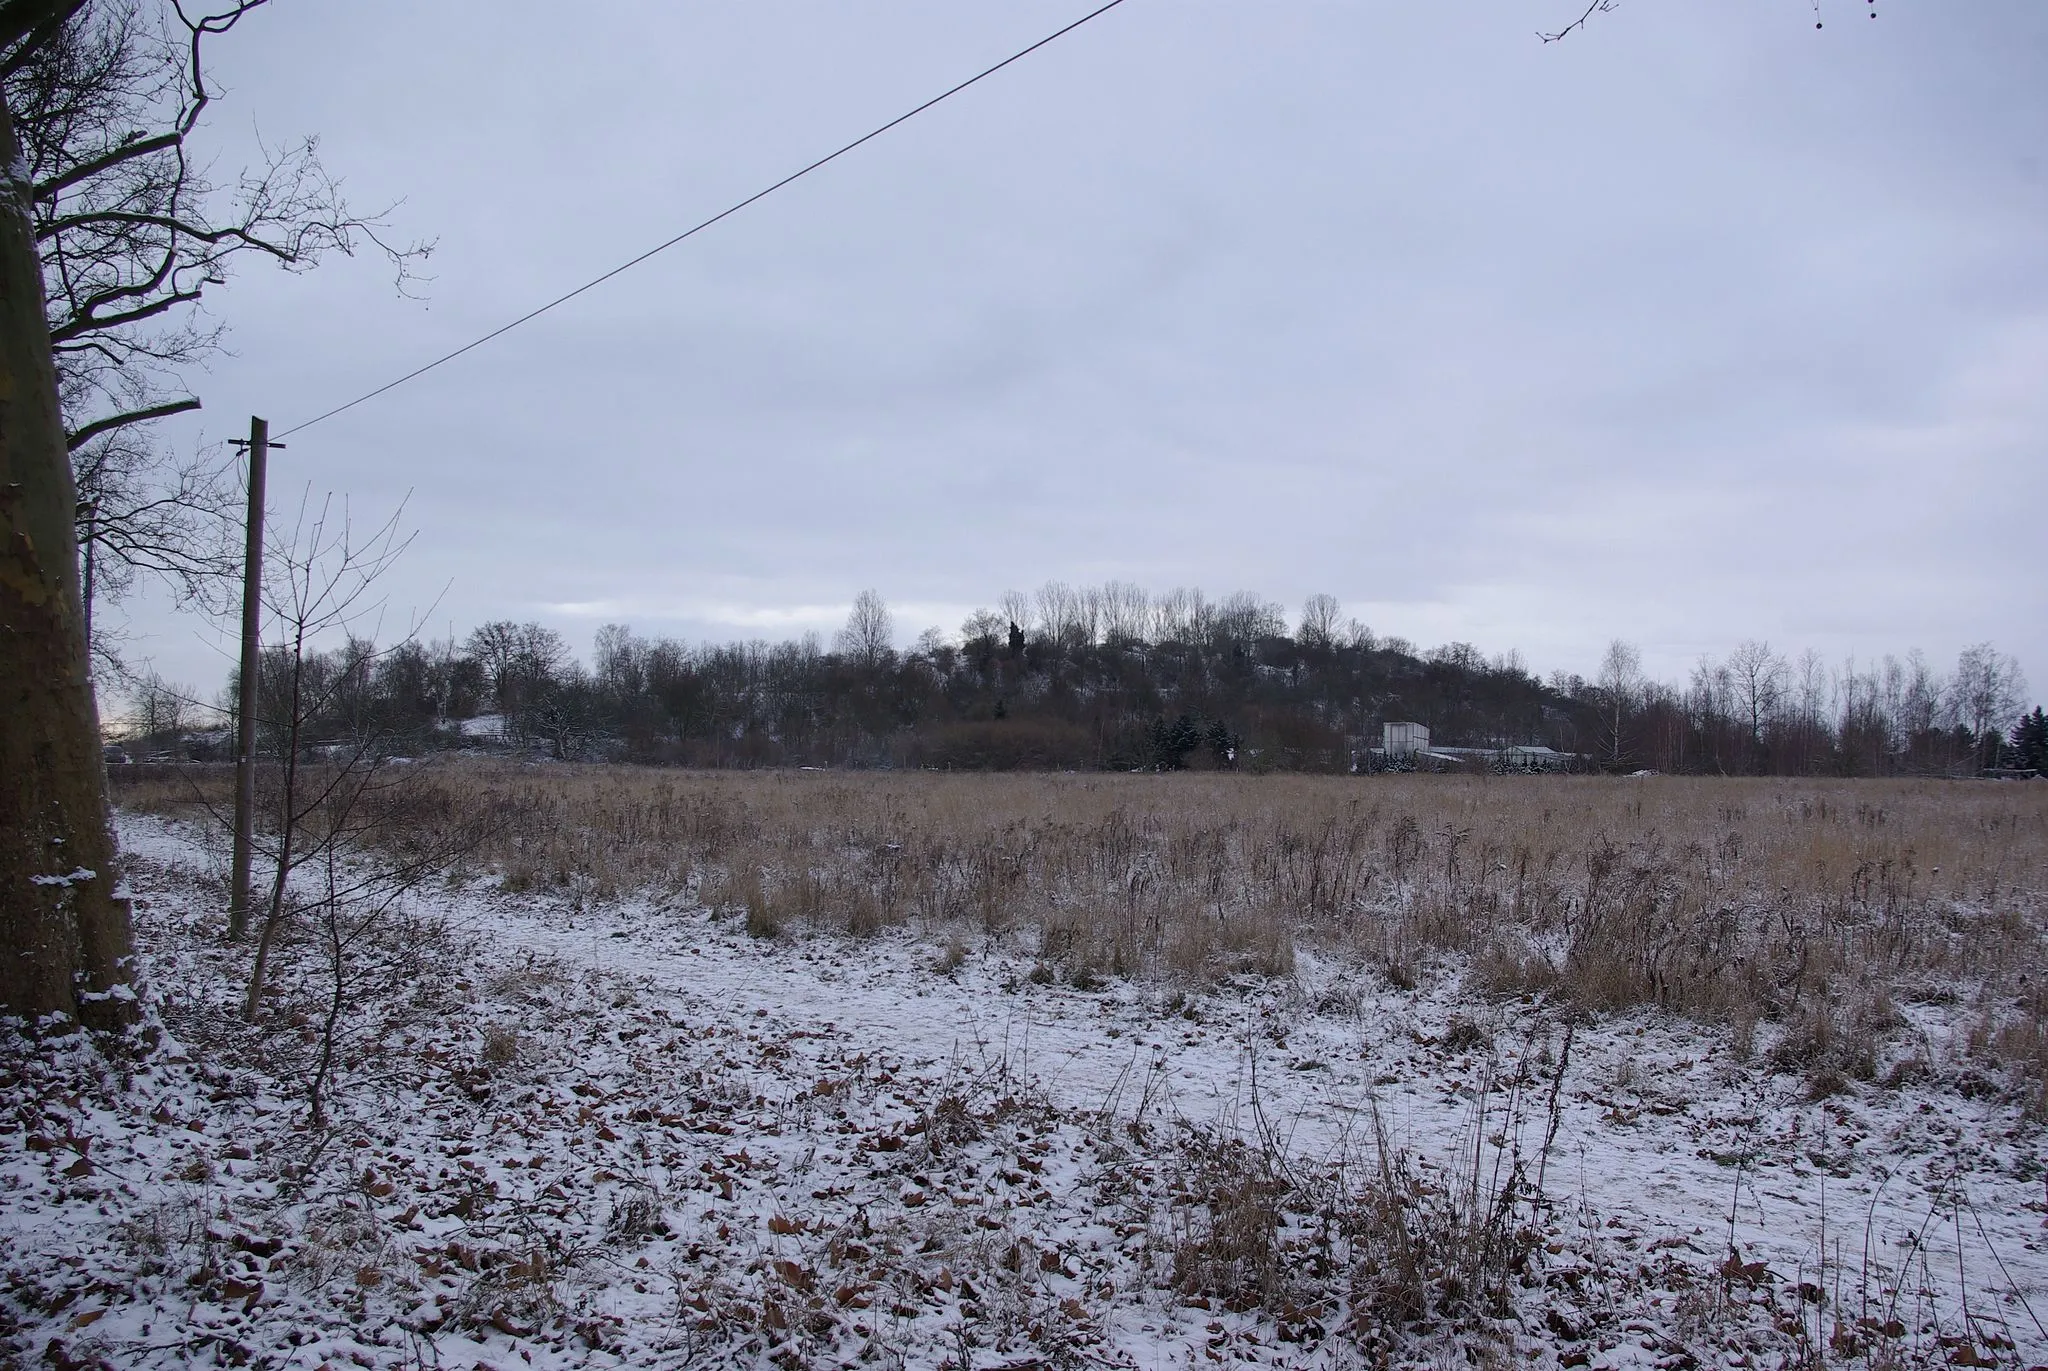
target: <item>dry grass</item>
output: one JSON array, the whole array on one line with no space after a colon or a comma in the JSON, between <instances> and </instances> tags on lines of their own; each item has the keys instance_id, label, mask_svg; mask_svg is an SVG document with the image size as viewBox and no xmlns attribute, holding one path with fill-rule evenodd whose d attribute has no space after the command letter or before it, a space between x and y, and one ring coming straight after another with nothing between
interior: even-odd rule
<instances>
[{"instance_id":1,"label":"dry grass","mask_svg":"<svg viewBox=\"0 0 2048 1371\"><path fill-rule=\"evenodd\" d=\"M473 857L514 885L596 900L635 890L702 901L742 917L759 937L828 929L861 936L906 923L937 939L1023 940L1056 974L1084 985L1112 975L1207 981L1287 972L1298 944L1364 956L1399 985L1451 958L1494 992L1541 993L1600 1010L1651 1004L1739 1028L1770 1018L1794 1030L1776 1050L1806 1054L1817 1077L1866 1074L1861 1048L1893 1018L1892 1001L1965 992L1985 1021L1984 1050L2043 1072L2042 911L2048 884L2048 786L2021 783L1685 778L1147 775L721 772L462 761L434 764L388 824L390 842L418 842L421 827L485 821L489 836ZM156 810L189 803L189 782L148 779L116 789L122 804Z\"/></svg>"}]
</instances>

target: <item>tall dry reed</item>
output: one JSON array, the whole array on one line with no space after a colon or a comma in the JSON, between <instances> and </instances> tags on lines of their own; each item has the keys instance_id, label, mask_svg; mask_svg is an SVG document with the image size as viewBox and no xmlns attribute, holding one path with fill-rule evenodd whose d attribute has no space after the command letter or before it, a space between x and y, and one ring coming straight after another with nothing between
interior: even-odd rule
<instances>
[{"instance_id":1,"label":"tall dry reed","mask_svg":"<svg viewBox=\"0 0 2048 1371\"><path fill-rule=\"evenodd\" d=\"M1852 1075L1867 1065L1851 1048L1885 1026L1897 997L1965 994L1971 1012L2016 1008L1984 1042L2040 1042L2043 892L2048 890L2048 786L2029 783L1687 778L987 774L686 771L456 760L434 764L389 823L388 841L416 839L419 826L481 822L489 836L474 856L516 887L557 889L595 900L643 889L742 911L756 933L832 927L860 934L909 923L936 936L1023 940L1053 972L1082 982L1124 974L1207 980L1286 971L1298 945L1362 955L1402 983L1448 956L1493 991L1544 992L1601 1010L1650 1005L1742 1026L1768 1016L1790 1024ZM192 783L171 777L116 786L124 805L169 808L189 801Z\"/></svg>"}]
</instances>

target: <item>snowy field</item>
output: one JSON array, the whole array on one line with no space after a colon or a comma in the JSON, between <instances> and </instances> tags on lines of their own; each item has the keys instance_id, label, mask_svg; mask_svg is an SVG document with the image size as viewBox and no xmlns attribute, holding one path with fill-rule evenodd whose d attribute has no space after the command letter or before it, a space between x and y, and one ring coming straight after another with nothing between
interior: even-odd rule
<instances>
[{"instance_id":1,"label":"snowy field","mask_svg":"<svg viewBox=\"0 0 2048 1371\"><path fill-rule=\"evenodd\" d=\"M1298 948L1290 974L1191 988L1133 978L1081 990L1048 975L1024 940L937 940L902 930L765 939L681 896L595 900L471 880L414 897L400 928L358 946L321 1128L309 1128L307 1089L334 1002L317 957L293 959L265 1024L239 1021L246 952L221 943L219 856L186 821L129 814L121 822L155 1043L103 1057L80 1042L3 1049L0 1124L0 1366L538 1367L869 1366L969 1367L2034 1365L2048 1361L2048 1176L2024 1088L1971 1053L1967 987L1901 1002L1872 1079L1818 1092L1763 1023L1750 1043L1674 1016L1573 1016L1540 997L1468 994L1454 959L1433 963L1405 989L1365 966Z\"/></svg>"}]
</instances>

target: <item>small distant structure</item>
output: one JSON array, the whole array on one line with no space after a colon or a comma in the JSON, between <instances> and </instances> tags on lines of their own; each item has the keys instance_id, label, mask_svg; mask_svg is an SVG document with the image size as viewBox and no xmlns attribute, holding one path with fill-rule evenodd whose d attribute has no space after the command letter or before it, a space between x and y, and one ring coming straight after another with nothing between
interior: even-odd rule
<instances>
[{"instance_id":1,"label":"small distant structure","mask_svg":"<svg viewBox=\"0 0 2048 1371\"><path fill-rule=\"evenodd\" d=\"M1412 722L1383 722L1381 752L1388 758L1410 758L1430 750L1430 731L1427 726Z\"/></svg>"},{"instance_id":2,"label":"small distant structure","mask_svg":"<svg viewBox=\"0 0 2048 1371\"><path fill-rule=\"evenodd\" d=\"M1535 744L1496 745L1483 747L1433 745L1429 727L1413 721L1383 721L1380 747L1353 753L1353 772L1402 771L1525 773L1560 772L1574 770L1582 760L1578 755Z\"/></svg>"}]
</instances>

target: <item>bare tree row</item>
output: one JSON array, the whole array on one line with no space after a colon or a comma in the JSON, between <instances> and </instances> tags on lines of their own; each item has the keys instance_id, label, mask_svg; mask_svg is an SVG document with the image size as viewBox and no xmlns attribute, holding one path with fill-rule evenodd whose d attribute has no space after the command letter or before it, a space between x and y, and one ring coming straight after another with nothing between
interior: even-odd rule
<instances>
[{"instance_id":1,"label":"bare tree row","mask_svg":"<svg viewBox=\"0 0 2048 1371\"><path fill-rule=\"evenodd\" d=\"M1740 643L1722 662L1702 657L1683 685L1654 682L1644 675L1636 648L1619 640L1609 646L1596 682L1557 677L1551 683L1562 695L1599 699L1598 750L1605 764L1616 769L1634 761L1664 769L1734 773L1841 771L1866 774L1997 766L2011 742L2008 735L2027 702L2027 683L2017 661L1987 642L1963 648L1951 673L1940 673L1919 650L1866 663L1851 658L1832 665L1810 648L1793 658L1756 639Z\"/></svg>"},{"instance_id":2,"label":"bare tree row","mask_svg":"<svg viewBox=\"0 0 2048 1371\"><path fill-rule=\"evenodd\" d=\"M1248 592L1213 600L1191 589L1154 597L1122 584L1085 592L1057 583L1005 600L1027 623L987 610L970 615L958 636L929 629L900 651L894 612L876 591L862 592L830 649L814 635L779 643L698 644L640 637L621 624L601 627L587 667L552 628L501 620L438 642L343 637L323 652L273 650L260 691L266 716L283 711L273 673L313 685L324 706L303 722L302 743L334 749L372 732L399 751L444 746L535 746L558 758L618 757L708 765L961 765L994 763L1123 766L1196 761L1319 770L1348 769L1378 742L1381 723L1406 719L1430 725L1436 744L1488 748L1537 743L1580 757L1587 768L1725 773L1874 774L1941 772L1997 765L2026 698L2017 663L1986 643L1968 648L1945 674L1916 652L1867 664L1782 655L1763 642L1743 642L1722 661L1701 660L1684 683L1652 681L1631 645L1614 643L1594 680L1561 673L1539 681L1514 654L1490 658L1461 642L1425 651L1373 633L1328 596L1311 596L1290 631L1278 607ZM195 694L144 678L134 695L143 755L195 747L164 736L199 717L178 702ZM1174 741L1212 740L1206 751Z\"/></svg>"}]
</instances>

